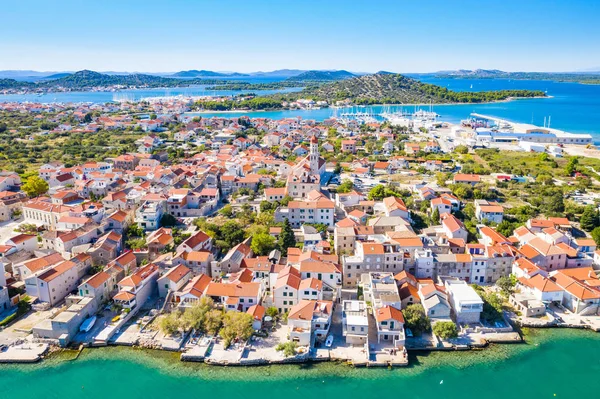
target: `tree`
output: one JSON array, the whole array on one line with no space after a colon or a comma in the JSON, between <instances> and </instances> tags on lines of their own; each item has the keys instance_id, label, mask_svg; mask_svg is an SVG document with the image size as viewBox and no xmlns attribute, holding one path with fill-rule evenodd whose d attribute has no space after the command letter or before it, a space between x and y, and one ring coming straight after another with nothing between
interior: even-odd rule
<instances>
[{"instance_id":1,"label":"tree","mask_svg":"<svg viewBox=\"0 0 600 399\"><path fill-rule=\"evenodd\" d=\"M511 274L510 276L503 276L499 278L496 282L496 285L501 288L502 293L506 296L507 296L511 295L514 291L515 286L517 281L515 276Z\"/></svg>"},{"instance_id":2,"label":"tree","mask_svg":"<svg viewBox=\"0 0 600 399\"><path fill-rule=\"evenodd\" d=\"M293 200L292 196L286 195L284 198L279 201L280 205L285 207L286 206L290 203L289 202Z\"/></svg>"},{"instance_id":3,"label":"tree","mask_svg":"<svg viewBox=\"0 0 600 399\"><path fill-rule=\"evenodd\" d=\"M295 247L296 243L295 236L288 219L286 218L283 223L281 232L279 236L278 242L278 246L283 256L287 256L287 250L291 247Z\"/></svg>"},{"instance_id":4,"label":"tree","mask_svg":"<svg viewBox=\"0 0 600 399\"><path fill-rule=\"evenodd\" d=\"M266 315L270 317L274 320L278 318L279 316L279 312L278 308L272 306L266 309Z\"/></svg>"},{"instance_id":5,"label":"tree","mask_svg":"<svg viewBox=\"0 0 600 399\"><path fill-rule=\"evenodd\" d=\"M469 285L473 288L483 301L483 310L481 314L482 319L488 322L492 322L497 321L502 319L502 300L498 294L494 292L487 292L480 286L476 284Z\"/></svg>"},{"instance_id":6,"label":"tree","mask_svg":"<svg viewBox=\"0 0 600 399\"><path fill-rule=\"evenodd\" d=\"M459 154L467 154L469 151L468 147L464 145L459 145L454 148L454 152L458 153Z\"/></svg>"},{"instance_id":7,"label":"tree","mask_svg":"<svg viewBox=\"0 0 600 399\"><path fill-rule=\"evenodd\" d=\"M265 227L269 227L273 225L275 222L274 215L275 214L271 211L267 212L263 212L256 216L255 221L254 220L255 225L259 225Z\"/></svg>"},{"instance_id":8,"label":"tree","mask_svg":"<svg viewBox=\"0 0 600 399\"><path fill-rule=\"evenodd\" d=\"M214 305L213 300L209 297L202 297L198 303L191 307L186 309L184 313L182 318L184 323L187 328L191 328L196 329L201 331L205 331L205 326L206 316L212 309Z\"/></svg>"},{"instance_id":9,"label":"tree","mask_svg":"<svg viewBox=\"0 0 600 399\"><path fill-rule=\"evenodd\" d=\"M243 312L227 312L223 319L223 326L219 334L224 340L224 346L228 347L234 339L245 341L251 337L254 331L252 325L253 319L250 314Z\"/></svg>"},{"instance_id":10,"label":"tree","mask_svg":"<svg viewBox=\"0 0 600 399\"><path fill-rule=\"evenodd\" d=\"M282 351L285 357L290 357L295 355L296 353L297 343L293 341L286 341L288 342L278 344L275 349L277 350L275 351Z\"/></svg>"},{"instance_id":11,"label":"tree","mask_svg":"<svg viewBox=\"0 0 600 399\"><path fill-rule=\"evenodd\" d=\"M453 194L457 196L458 198L463 199L471 199L473 196L473 189L470 185L460 183L462 184L455 184L453 188Z\"/></svg>"},{"instance_id":12,"label":"tree","mask_svg":"<svg viewBox=\"0 0 600 399\"><path fill-rule=\"evenodd\" d=\"M208 335L215 336L218 334L223 324L223 312L217 309L213 309L206 313L204 321L204 330Z\"/></svg>"},{"instance_id":13,"label":"tree","mask_svg":"<svg viewBox=\"0 0 600 399\"><path fill-rule=\"evenodd\" d=\"M458 336L458 332L457 327L453 322L449 321L443 322L445 321L441 321L434 324L433 329L433 333L442 339L446 339L455 338Z\"/></svg>"},{"instance_id":14,"label":"tree","mask_svg":"<svg viewBox=\"0 0 600 399\"><path fill-rule=\"evenodd\" d=\"M159 323L159 327L162 332L167 335L172 335L176 333L181 329L182 325L180 318L180 313L176 312L161 316Z\"/></svg>"},{"instance_id":15,"label":"tree","mask_svg":"<svg viewBox=\"0 0 600 399\"><path fill-rule=\"evenodd\" d=\"M382 200L385 196L385 187L382 185L377 185L369 191L368 195L368 199L371 200Z\"/></svg>"},{"instance_id":16,"label":"tree","mask_svg":"<svg viewBox=\"0 0 600 399\"><path fill-rule=\"evenodd\" d=\"M345 179L338 187L336 191L338 193L349 193L353 188L353 183L351 180L347 179Z\"/></svg>"},{"instance_id":17,"label":"tree","mask_svg":"<svg viewBox=\"0 0 600 399\"><path fill-rule=\"evenodd\" d=\"M244 231L241 225L233 220L229 220L223 224L220 229L220 238L227 243L228 247L230 248L238 244L244 240Z\"/></svg>"},{"instance_id":18,"label":"tree","mask_svg":"<svg viewBox=\"0 0 600 399\"><path fill-rule=\"evenodd\" d=\"M516 227L514 224L509 221L505 219L496 227L496 231L506 237L508 237L512 235Z\"/></svg>"},{"instance_id":19,"label":"tree","mask_svg":"<svg viewBox=\"0 0 600 399\"><path fill-rule=\"evenodd\" d=\"M411 329L411 331L417 335L420 335L424 332L429 331L431 327L429 318L428 318L424 309L421 304L411 304L406 307L403 311L404 319L405 317L406 326Z\"/></svg>"},{"instance_id":20,"label":"tree","mask_svg":"<svg viewBox=\"0 0 600 399\"><path fill-rule=\"evenodd\" d=\"M549 174L543 173L541 174L539 174L536 178L536 182L545 185L551 185L553 182L553 178Z\"/></svg>"},{"instance_id":21,"label":"tree","mask_svg":"<svg viewBox=\"0 0 600 399\"><path fill-rule=\"evenodd\" d=\"M137 223L132 223L127 229L126 235L129 237L143 237L144 235L144 229L140 227Z\"/></svg>"},{"instance_id":22,"label":"tree","mask_svg":"<svg viewBox=\"0 0 600 399\"><path fill-rule=\"evenodd\" d=\"M265 200L264 200L260 202L260 212L262 213L268 211L275 210L277 207L277 202L272 202Z\"/></svg>"},{"instance_id":23,"label":"tree","mask_svg":"<svg viewBox=\"0 0 600 399\"><path fill-rule=\"evenodd\" d=\"M48 191L49 187L48 183L44 180L38 176L33 175L29 177L26 182L22 185L21 189L30 197L36 197L45 193Z\"/></svg>"},{"instance_id":24,"label":"tree","mask_svg":"<svg viewBox=\"0 0 600 399\"><path fill-rule=\"evenodd\" d=\"M581 228L585 231L590 232L599 225L598 213L592 205L585 206L585 208L583 213L580 218L580 222Z\"/></svg>"},{"instance_id":25,"label":"tree","mask_svg":"<svg viewBox=\"0 0 600 399\"><path fill-rule=\"evenodd\" d=\"M252 236L251 248L255 255L259 256L263 256L268 254L272 250L276 247L276 241L274 237L267 233L260 233Z\"/></svg>"},{"instance_id":26,"label":"tree","mask_svg":"<svg viewBox=\"0 0 600 399\"><path fill-rule=\"evenodd\" d=\"M173 216L170 214L166 213L161 217L160 224L163 227L172 227L176 225L177 223L177 219Z\"/></svg>"},{"instance_id":27,"label":"tree","mask_svg":"<svg viewBox=\"0 0 600 399\"><path fill-rule=\"evenodd\" d=\"M436 183L440 186L442 187L446 185L446 181L448 180L449 176L447 173L442 172L438 172L437 174L436 172Z\"/></svg>"},{"instance_id":28,"label":"tree","mask_svg":"<svg viewBox=\"0 0 600 399\"><path fill-rule=\"evenodd\" d=\"M475 209L472 203L467 203L469 204L466 204L462 211L462 212L465 216L466 219L473 219L475 216Z\"/></svg>"},{"instance_id":29,"label":"tree","mask_svg":"<svg viewBox=\"0 0 600 399\"><path fill-rule=\"evenodd\" d=\"M440 215L439 208L437 207L435 207L431 217L433 223L435 224L439 224L440 222Z\"/></svg>"},{"instance_id":30,"label":"tree","mask_svg":"<svg viewBox=\"0 0 600 399\"><path fill-rule=\"evenodd\" d=\"M231 205L229 204L225 204L222 209L219 210L219 214L220 214L228 218L230 218L234 216L234 213Z\"/></svg>"},{"instance_id":31,"label":"tree","mask_svg":"<svg viewBox=\"0 0 600 399\"><path fill-rule=\"evenodd\" d=\"M571 157L569 160L569 161L565 167L565 171L569 177L570 176L577 170L578 161L578 158L576 157Z\"/></svg>"},{"instance_id":32,"label":"tree","mask_svg":"<svg viewBox=\"0 0 600 399\"><path fill-rule=\"evenodd\" d=\"M146 247L146 242L145 238L141 237L143 238L132 238L126 241L127 246L132 249L136 250L141 249Z\"/></svg>"},{"instance_id":33,"label":"tree","mask_svg":"<svg viewBox=\"0 0 600 399\"><path fill-rule=\"evenodd\" d=\"M600 246L600 227L596 227L590 232L591 236L594 240L597 246Z\"/></svg>"}]
</instances>

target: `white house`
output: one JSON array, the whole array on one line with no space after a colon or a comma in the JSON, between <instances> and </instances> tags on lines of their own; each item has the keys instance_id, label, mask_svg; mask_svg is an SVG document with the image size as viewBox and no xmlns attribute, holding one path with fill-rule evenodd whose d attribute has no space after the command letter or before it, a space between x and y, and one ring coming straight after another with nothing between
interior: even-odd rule
<instances>
[{"instance_id":1,"label":"white house","mask_svg":"<svg viewBox=\"0 0 600 399\"><path fill-rule=\"evenodd\" d=\"M324 341L326 338L330 329L333 310L333 303L330 301L321 301L303 300L293 307L292 307L288 315L288 324L290 331L290 340L297 343L302 346L312 346L315 340Z\"/></svg>"},{"instance_id":2,"label":"white house","mask_svg":"<svg viewBox=\"0 0 600 399\"><path fill-rule=\"evenodd\" d=\"M346 337L346 341L348 344L359 345L365 345L368 341L369 328L368 325L368 316L367 305L365 301L357 300L345 300L342 304L343 309L342 318L343 336Z\"/></svg>"},{"instance_id":3,"label":"white house","mask_svg":"<svg viewBox=\"0 0 600 399\"><path fill-rule=\"evenodd\" d=\"M483 302L482 300L472 287L470 287L464 280L453 280L449 279L445 281L445 286L448 294L448 298L456 319L456 323L478 323L480 319L480 315L483 310Z\"/></svg>"},{"instance_id":4,"label":"white house","mask_svg":"<svg viewBox=\"0 0 600 399\"><path fill-rule=\"evenodd\" d=\"M192 275L191 270L184 265L180 264L171 268L163 275L157 280L159 296L162 298L166 298L169 292L174 292L178 291L191 279Z\"/></svg>"},{"instance_id":5,"label":"white house","mask_svg":"<svg viewBox=\"0 0 600 399\"><path fill-rule=\"evenodd\" d=\"M38 298L39 301L48 303L53 306L63 300L69 294L77 289L78 283L78 276L77 265L71 261L64 261L44 271L39 272L30 277L25 280L26 290L29 296Z\"/></svg>"},{"instance_id":6,"label":"white house","mask_svg":"<svg viewBox=\"0 0 600 399\"><path fill-rule=\"evenodd\" d=\"M503 208L501 205L495 202L491 202L486 200L475 200L475 212L476 218L480 221L487 220L498 224L502 222L504 213Z\"/></svg>"}]
</instances>

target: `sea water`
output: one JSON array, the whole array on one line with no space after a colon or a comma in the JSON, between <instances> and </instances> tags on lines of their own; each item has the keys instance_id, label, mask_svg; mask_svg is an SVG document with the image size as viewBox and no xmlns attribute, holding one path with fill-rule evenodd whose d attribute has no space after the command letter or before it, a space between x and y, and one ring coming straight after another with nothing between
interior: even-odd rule
<instances>
[{"instance_id":1,"label":"sea water","mask_svg":"<svg viewBox=\"0 0 600 399\"><path fill-rule=\"evenodd\" d=\"M168 398L240 398L249 399L282 398L290 399L315 397L332 398L384 398L455 399L558 398L599 398L600 352L600 334L587 331L564 330L544 330L528 337L525 344L495 345L481 351L463 352L435 352L410 355L410 366L406 368L388 369L355 369L343 364L331 363L260 367L222 367L180 362L176 353L143 351L130 348L109 348L84 350L78 360L66 361L59 358L32 365L0 366L0 398L42 399L97 398L131 399Z\"/></svg>"}]
</instances>

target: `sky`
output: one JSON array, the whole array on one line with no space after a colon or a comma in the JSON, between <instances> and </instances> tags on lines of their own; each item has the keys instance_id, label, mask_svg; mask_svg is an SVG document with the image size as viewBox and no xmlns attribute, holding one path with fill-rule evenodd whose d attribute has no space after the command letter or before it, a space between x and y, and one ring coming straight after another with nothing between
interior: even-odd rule
<instances>
[{"instance_id":1,"label":"sky","mask_svg":"<svg viewBox=\"0 0 600 399\"><path fill-rule=\"evenodd\" d=\"M600 1L596 0L478 0L411 0L359 0L278 0L143 0L84 0L3 0L0 9L0 70L74 71L78 70L164 72L194 69L247 72L281 69L344 69L356 72L427 72L458 69L499 69L509 71L577 71L591 69L600 70Z\"/></svg>"}]
</instances>

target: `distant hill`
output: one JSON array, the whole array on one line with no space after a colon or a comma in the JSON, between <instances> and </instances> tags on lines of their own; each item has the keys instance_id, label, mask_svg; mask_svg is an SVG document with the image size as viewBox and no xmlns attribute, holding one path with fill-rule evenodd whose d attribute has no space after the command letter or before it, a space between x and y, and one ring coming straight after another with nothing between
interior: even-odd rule
<instances>
[{"instance_id":1,"label":"distant hill","mask_svg":"<svg viewBox=\"0 0 600 399\"><path fill-rule=\"evenodd\" d=\"M4 78L6 79L0 79L0 89L22 89L29 88L33 86L33 83L26 81L18 81L14 79L8 79Z\"/></svg>"},{"instance_id":2,"label":"distant hill","mask_svg":"<svg viewBox=\"0 0 600 399\"><path fill-rule=\"evenodd\" d=\"M400 74L393 74L385 73L381 74L366 75L338 81L308 87L300 92L272 96L290 100L301 98L310 98L332 102L343 100L349 100L356 104L413 104L470 102L474 103L503 100L512 97L523 97L546 96L542 91L514 90L508 90L489 92L454 92L439 86L424 83Z\"/></svg>"},{"instance_id":3,"label":"distant hill","mask_svg":"<svg viewBox=\"0 0 600 399\"><path fill-rule=\"evenodd\" d=\"M0 73L0 78L16 79L16 80L24 78L41 78L49 76L59 72L44 72L29 70L2 70Z\"/></svg>"},{"instance_id":4,"label":"distant hill","mask_svg":"<svg viewBox=\"0 0 600 399\"><path fill-rule=\"evenodd\" d=\"M294 77L292 76L297 76L307 71L306 70L288 69L279 69L281 70L276 70L268 72L259 71L250 73L251 76L262 77L285 78Z\"/></svg>"},{"instance_id":5,"label":"distant hill","mask_svg":"<svg viewBox=\"0 0 600 399\"><path fill-rule=\"evenodd\" d=\"M441 71L435 74L438 77L444 78L467 79L501 79L524 80L544 80L562 82L574 82L588 84L600 84L600 73L588 72L590 73L564 72L507 72L499 70L491 70L478 69L474 70Z\"/></svg>"},{"instance_id":6,"label":"distant hill","mask_svg":"<svg viewBox=\"0 0 600 399\"><path fill-rule=\"evenodd\" d=\"M223 73L205 70L190 70L186 71L181 71L169 76L179 78L191 78L212 77L231 77L248 76L250 75L235 72L231 73Z\"/></svg>"},{"instance_id":7,"label":"distant hill","mask_svg":"<svg viewBox=\"0 0 600 399\"><path fill-rule=\"evenodd\" d=\"M90 87L109 86L119 85L126 86L137 86L156 87L173 85L178 80L143 74L119 75L109 75L87 70L83 70L57 79L41 82L39 86L59 86L71 89L78 89Z\"/></svg>"},{"instance_id":8,"label":"distant hill","mask_svg":"<svg viewBox=\"0 0 600 399\"><path fill-rule=\"evenodd\" d=\"M58 73L47 76L40 77L37 79L42 80L50 80L64 78L71 75L71 73L64 72L66 73Z\"/></svg>"},{"instance_id":9,"label":"distant hill","mask_svg":"<svg viewBox=\"0 0 600 399\"><path fill-rule=\"evenodd\" d=\"M474 77L485 78L502 76L508 73L503 71L494 69L492 70L479 69L473 70L468 70L460 69L462 70L450 71L446 71L438 72L438 74L442 74L451 76Z\"/></svg>"},{"instance_id":10,"label":"distant hill","mask_svg":"<svg viewBox=\"0 0 600 399\"><path fill-rule=\"evenodd\" d=\"M312 82L319 81L335 81L352 78L356 76L356 75L345 70L327 71L310 70L293 77L287 79L291 81L304 82L310 81Z\"/></svg>"},{"instance_id":11,"label":"distant hill","mask_svg":"<svg viewBox=\"0 0 600 399\"><path fill-rule=\"evenodd\" d=\"M112 86L135 87L147 87L151 88L162 87L175 87L188 86L194 84L205 84L205 80L193 79L186 79L186 80L143 74L115 75L109 75L87 70L83 70L70 74L56 74L54 79L46 79L35 82L17 81L14 79L4 79L0 80L0 89L41 89L50 91L57 90L83 90L95 87L108 87Z\"/></svg>"}]
</instances>

